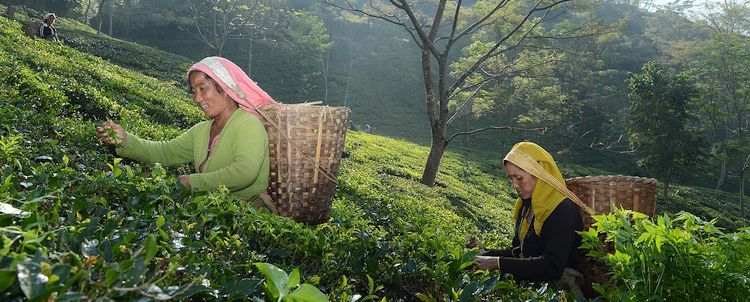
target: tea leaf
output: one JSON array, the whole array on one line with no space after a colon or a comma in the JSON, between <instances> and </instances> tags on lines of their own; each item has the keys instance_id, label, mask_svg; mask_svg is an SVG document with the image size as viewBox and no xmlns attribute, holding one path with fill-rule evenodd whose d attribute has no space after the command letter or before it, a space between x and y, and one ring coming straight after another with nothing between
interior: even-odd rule
<instances>
[{"instance_id":1,"label":"tea leaf","mask_svg":"<svg viewBox=\"0 0 750 302\"><path fill-rule=\"evenodd\" d=\"M155 256L158 250L158 246L157 241L154 235L148 235L148 236L145 240L145 246L144 244L145 252L145 258L144 262L149 263L151 259Z\"/></svg>"},{"instance_id":2,"label":"tea leaf","mask_svg":"<svg viewBox=\"0 0 750 302\"><path fill-rule=\"evenodd\" d=\"M325 302L329 301L327 296L314 286L307 284L302 284L299 288L285 297L284 301L295 302Z\"/></svg>"}]
</instances>

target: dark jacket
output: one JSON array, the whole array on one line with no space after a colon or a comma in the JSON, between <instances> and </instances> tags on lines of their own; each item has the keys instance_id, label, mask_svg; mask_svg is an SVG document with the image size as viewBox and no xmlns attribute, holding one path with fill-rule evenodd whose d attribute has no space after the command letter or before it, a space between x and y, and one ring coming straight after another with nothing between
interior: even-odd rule
<instances>
[{"instance_id":1,"label":"dark jacket","mask_svg":"<svg viewBox=\"0 0 750 302\"><path fill-rule=\"evenodd\" d=\"M580 271L582 255L579 249L581 238L577 231L583 230L583 223L577 206L570 199L565 199L553 211L544 223L540 235L537 235L534 229L534 218L532 217L523 245L518 237L523 214L519 216L515 224L516 231L513 239L511 248L503 250L490 250L484 254L487 256L499 256L500 268L501 272L511 274L516 280L539 281L553 281L559 279L567 266ZM531 200L524 200L521 213L526 213L530 207Z\"/></svg>"},{"instance_id":2,"label":"dark jacket","mask_svg":"<svg viewBox=\"0 0 750 302\"><path fill-rule=\"evenodd\" d=\"M57 35L56 28L45 23L42 23L40 26L39 35L46 40L53 40L57 39Z\"/></svg>"}]
</instances>

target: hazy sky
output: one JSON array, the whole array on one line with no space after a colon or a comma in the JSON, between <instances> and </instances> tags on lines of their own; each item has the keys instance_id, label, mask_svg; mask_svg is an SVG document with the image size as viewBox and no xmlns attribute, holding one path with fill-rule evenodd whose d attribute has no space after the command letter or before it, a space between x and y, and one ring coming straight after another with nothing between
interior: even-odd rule
<instances>
[{"instance_id":1,"label":"hazy sky","mask_svg":"<svg viewBox=\"0 0 750 302\"><path fill-rule=\"evenodd\" d=\"M718 3L722 0L694 0L693 2L696 6L700 6L704 3L708 3L712 2L714 3ZM665 5L677 1L675 0L653 0L652 2L657 5ZM680 2L686 2L686 0L680 0Z\"/></svg>"},{"instance_id":2,"label":"hazy sky","mask_svg":"<svg viewBox=\"0 0 750 302\"><path fill-rule=\"evenodd\" d=\"M721 3L719 2L723 0L693 0L694 7L692 11L700 10L702 7L704 3ZM666 5L673 3L678 0L653 0L653 4L657 6L661 6ZM682 4L688 0L679 0ZM652 10L654 9L649 9Z\"/></svg>"}]
</instances>

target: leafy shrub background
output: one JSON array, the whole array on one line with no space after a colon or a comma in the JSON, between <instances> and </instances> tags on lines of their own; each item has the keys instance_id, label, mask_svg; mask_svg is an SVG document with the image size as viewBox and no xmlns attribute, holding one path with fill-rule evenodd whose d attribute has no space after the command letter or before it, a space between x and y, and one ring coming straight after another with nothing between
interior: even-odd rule
<instances>
[{"instance_id":1,"label":"leafy shrub background","mask_svg":"<svg viewBox=\"0 0 750 302\"><path fill-rule=\"evenodd\" d=\"M138 135L155 139L168 139L203 118L179 83L167 76L170 67L149 77L132 68L142 68L137 64L119 63L128 68L114 65L101 57L153 61L159 61L163 54L130 47L108 47L117 40L96 41L97 37L80 32L80 42L72 30L66 39L73 46L91 53L23 36L19 23L0 17L0 199L4 203L0 221L0 300L24 297L32 301L53 297L61 301L100 297L106 300L186 298L245 299L250 296L267 298L268 281L253 263L272 263L292 276L296 267L302 282L317 287L333 300L350 301L355 297L413 300L551 300L556 295L543 284L517 284L498 274L475 273L465 270L475 252L462 248L465 236L478 233L489 247L509 244L513 199L498 155L447 153L435 188L426 187L417 182L428 148L402 141L356 132L349 133L330 222L317 226L304 226L259 210L222 192L194 195L180 189L173 177L186 167L166 169L114 158L112 151L95 139L94 126L110 117ZM568 177L591 172L585 167L563 165Z\"/></svg>"},{"instance_id":2,"label":"leafy shrub background","mask_svg":"<svg viewBox=\"0 0 750 302\"><path fill-rule=\"evenodd\" d=\"M653 221L641 213L626 211L617 211L611 214L595 216L596 221L588 232L584 232L584 246L591 248L591 254L608 262L612 271L612 278L609 283L598 288L609 301L639 301L643 300L690 301L737 301L746 300L750 289L750 228L746 228L734 233L724 233L711 222L704 221L688 212L678 212L676 219L665 213ZM615 253L606 253L599 238L600 234L606 235L606 242L613 243Z\"/></svg>"}]
</instances>

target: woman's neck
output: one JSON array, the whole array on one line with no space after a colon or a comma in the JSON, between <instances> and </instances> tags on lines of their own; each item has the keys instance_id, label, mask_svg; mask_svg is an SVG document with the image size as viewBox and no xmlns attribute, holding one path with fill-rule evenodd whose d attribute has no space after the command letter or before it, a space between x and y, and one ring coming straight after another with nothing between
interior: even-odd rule
<instances>
[{"instance_id":1,"label":"woman's neck","mask_svg":"<svg viewBox=\"0 0 750 302\"><path fill-rule=\"evenodd\" d=\"M213 132L216 132L216 134L222 130L235 111L239 109L238 107L234 107L233 109L229 109L225 111L221 114L215 117L213 121L212 128Z\"/></svg>"}]
</instances>

